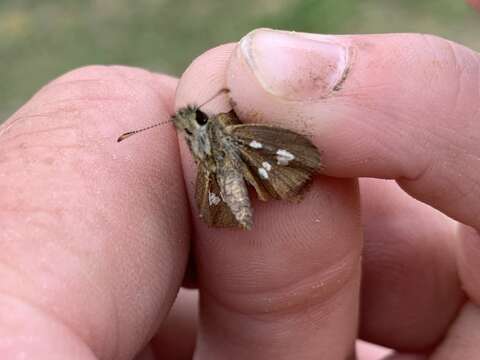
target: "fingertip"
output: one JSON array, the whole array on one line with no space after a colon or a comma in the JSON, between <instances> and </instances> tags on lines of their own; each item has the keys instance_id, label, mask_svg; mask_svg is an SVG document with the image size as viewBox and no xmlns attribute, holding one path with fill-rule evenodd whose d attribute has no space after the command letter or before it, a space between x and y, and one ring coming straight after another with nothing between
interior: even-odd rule
<instances>
[{"instance_id":1,"label":"fingertip","mask_svg":"<svg viewBox=\"0 0 480 360\"><path fill-rule=\"evenodd\" d=\"M312 111L312 106L318 103L328 102L343 85L350 70L351 55L348 39L327 35L307 34L267 29L257 29L244 36L237 45L229 63L227 79L232 97L237 105L235 110L247 121L261 122L265 121L278 123L299 130L305 129L307 122L322 115L318 108Z\"/></svg>"},{"instance_id":2,"label":"fingertip","mask_svg":"<svg viewBox=\"0 0 480 360\"><path fill-rule=\"evenodd\" d=\"M166 74L157 73L141 68L122 65L97 65L88 65L71 70L48 83L46 87L50 86L52 84L58 84L73 81L84 81L96 79L102 79L106 81L118 78L122 78L125 80L132 80L142 82L149 82L149 85L158 88L160 85L162 90L174 90L178 81L176 78Z\"/></svg>"},{"instance_id":3,"label":"fingertip","mask_svg":"<svg viewBox=\"0 0 480 360\"><path fill-rule=\"evenodd\" d=\"M43 311L40 307L33 306L14 296L8 296L4 291L0 297L0 336L1 340L0 351L2 359L35 359L39 360L58 359L95 360L102 353L97 353L85 341L82 337L83 333L73 331L54 315L54 312Z\"/></svg>"},{"instance_id":4,"label":"fingertip","mask_svg":"<svg viewBox=\"0 0 480 360\"><path fill-rule=\"evenodd\" d=\"M227 66L233 50L236 45L232 43L216 46L202 54L194 60L182 75L178 85L175 100L175 109L193 104L200 105L226 87L226 76ZM219 96L218 99L214 99L202 108L208 112L224 112L230 110L230 105L228 101L228 97Z\"/></svg>"}]
</instances>

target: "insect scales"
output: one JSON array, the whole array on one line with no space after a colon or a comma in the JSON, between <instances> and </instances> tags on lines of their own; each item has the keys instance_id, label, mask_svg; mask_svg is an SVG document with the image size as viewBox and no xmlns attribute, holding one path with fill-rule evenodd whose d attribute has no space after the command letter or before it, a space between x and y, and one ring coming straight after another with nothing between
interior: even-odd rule
<instances>
[{"instance_id":1,"label":"insect scales","mask_svg":"<svg viewBox=\"0 0 480 360\"><path fill-rule=\"evenodd\" d=\"M177 129L182 132L198 167L195 189L195 197L200 216L210 227L238 227L250 230L253 224L253 213L248 192L247 184L253 186L260 200L281 199L294 200L299 198L310 182L312 175L321 168L320 154L317 148L305 137L292 131L280 127L257 124L242 124L234 111L209 116L200 109L204 105L189 105L179 109L171 119ZM134 134L161 124L156 124L147 128L125 133L117 141L121 141ZM229 91L223 88L219 93Z\"/></svg>"}]
</instances>

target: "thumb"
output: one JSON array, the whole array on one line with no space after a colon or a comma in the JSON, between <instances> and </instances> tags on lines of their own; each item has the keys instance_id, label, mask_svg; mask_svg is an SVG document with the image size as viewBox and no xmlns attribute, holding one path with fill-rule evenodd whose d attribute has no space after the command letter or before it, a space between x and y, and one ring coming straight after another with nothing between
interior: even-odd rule
<instances>
[{"instance_id":1,"label":"thumb","mask_svg":"<svg viewBox=\"0 0 480 360\"><path fill-rule=\"evenodd\" d=\"M462 46L437 37L415 34L403 34L356 36L331 36L284 32L261 29L252 32L242 39L232 56L228 72L228 85L241 118L257 122L267 119L310 134L318 147L324 151L324 162L327 175L345 177L374 177L395 179L408 193L466 224L480 228L480 179L480 165L479 54Z\"/></svg>"}]
</instances>

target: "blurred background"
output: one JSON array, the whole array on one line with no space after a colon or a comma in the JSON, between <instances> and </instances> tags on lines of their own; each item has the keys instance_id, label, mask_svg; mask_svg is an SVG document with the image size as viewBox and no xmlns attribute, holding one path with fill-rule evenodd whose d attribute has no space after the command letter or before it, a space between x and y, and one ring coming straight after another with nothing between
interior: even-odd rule
<instances>
[{"instance_id":1,"label":"blurred background","mask_svg":"<svg viewBox=\"0 0 480 360\"><path fill-rule=\"evenodd\" d=\"M360 33L415 32L433 33L459 42L480 51L480 16L461 0L237 0L212 1L186 0L0 0L0 123L25 101L41 86L55 77L73 68L88 64L127 64L179 76L192 60L205 50L221 43L235 41L253 28L264 27L323 33Z\"/></svg>"}]
</instances>

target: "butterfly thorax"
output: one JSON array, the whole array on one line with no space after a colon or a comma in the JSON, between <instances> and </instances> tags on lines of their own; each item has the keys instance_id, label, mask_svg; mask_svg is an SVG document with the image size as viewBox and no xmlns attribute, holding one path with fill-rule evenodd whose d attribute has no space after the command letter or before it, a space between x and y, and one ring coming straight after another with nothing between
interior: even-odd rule
<instances>
[{"instance_id":1,"label":"butterfly thorax","mask_svg":"<svg viewBox=\"0 0 480 360\"><path fill-rule=\"evenodd\" d=\"M185 139L196 162L205 164L210 170L215 171L215 165L214 156L221 156L221 150L231 146L231 138L226 134L225 129L227 126L232 124L231 117L218 115L220 116L209 118L195 105L189 105L189 106L179 109L175 116L172 117L172 120L175 125L184 135ZM216 154L213 153L213 148L217 149Z\"/></svg>"}]
</instances>

